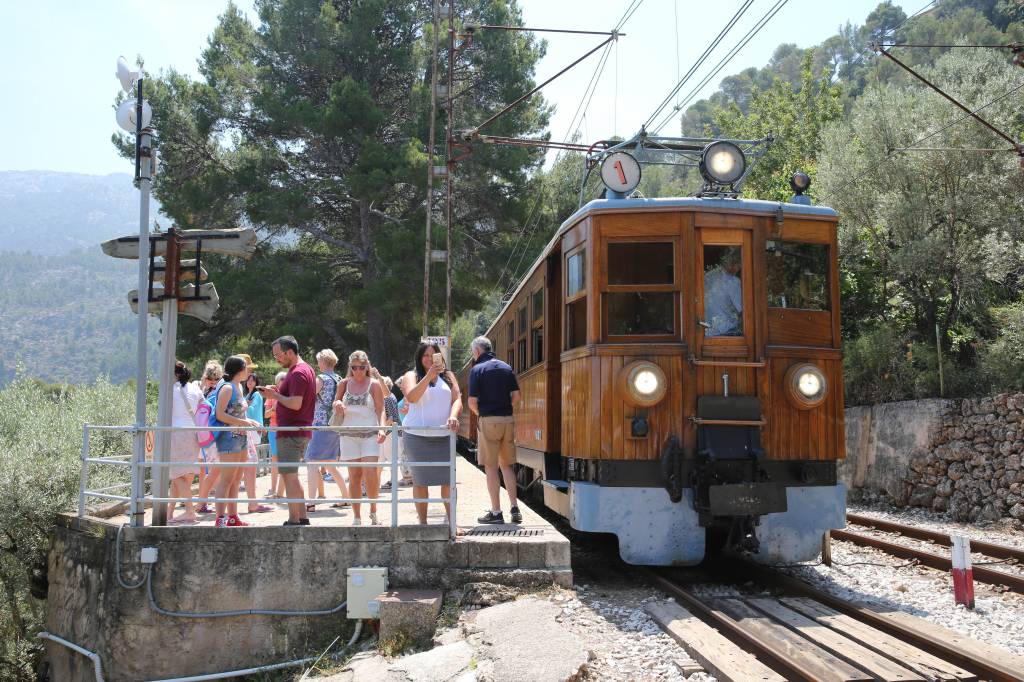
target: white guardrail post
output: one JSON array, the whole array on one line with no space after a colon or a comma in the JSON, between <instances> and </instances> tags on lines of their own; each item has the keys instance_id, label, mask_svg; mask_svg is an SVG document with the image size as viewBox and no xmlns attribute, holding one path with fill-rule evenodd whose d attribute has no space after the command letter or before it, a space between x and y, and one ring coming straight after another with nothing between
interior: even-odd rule
<instances>
[{"instance_id":1,"label":"white guardrail post","mask_svg":"<svg viewBox=\"0 0 1024 682\"><path fill-rule=\"evenodd\" d=\"M399 506L398 497L399 493L398 464L398 439L400 426L394 423L390 428L391 445L390 478L391 483L390 487L391 497L391 527L394 528L398 526L398 512Z\"/></svg>"},{"instance_id":2,"label":"white guardrail post","mask_svg":"<svg viewBox=\"0 0 1024 682\"><path fill-rule=\"evenodd\" d=\"M85 493L87 486L88 477L89 437L89 426L86 422L83 426L82 463L80 482L78 516L80 518L84 516L86 504L86 497Z\"/></svg>"},{"instance_id":3,"label":"white guardrail post","mask_svg":"<svg viewBox=\"0 0 1024 682\"><path fill-rule=\"evenodd\" d=\"M449 502L449 525L450 539L455 540L457 533L456 506L457 499L456 488L456 444L457 432L451 431L449 435L449 481L450 485Z\"/></svg>"}]
</instances>

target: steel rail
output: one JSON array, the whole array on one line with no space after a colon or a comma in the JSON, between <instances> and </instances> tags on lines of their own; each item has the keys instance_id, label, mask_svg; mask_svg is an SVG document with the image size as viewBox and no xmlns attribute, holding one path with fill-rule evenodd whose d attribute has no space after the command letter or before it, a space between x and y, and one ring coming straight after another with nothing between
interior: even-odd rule
<instances>
[{"instance_id":1,"label":"steel rail","mask_svg":"<svg viewBox=\"0 0 1024 682\"><path fill-rule=\"evenodd\" d=\"M687 589L653 569L645 569L646 574L655 585L675 598L679 603L719 629L728 637L742 643L770 662L770 666L782 674L788 679L813 680L820 679L818 675L802 667L785 652L776 649L757 635L744 628L734 619L706 603Z\"/></svg>"},{"instance_id":2,"label":"steel rail","mask_svg":"<svg viewBox=\"0 0 1024 682\"><path fill-rule=\"evenodd\" d=\"M889 634L958 666L962 667L995 682L1024 682L1024 671L1017 667L1008 667L1001 662L988 659L956 647L955 643L930 637L925 633L903 625L863 605L845 600L786 574L748 561L744 566L748 580L752 576L763 584L783 589L791 593L811 598L831 608L868 624L878 630Z\"/></svg>"},{"instance_id":3,"label":"steel rail","mask_svg":"<svg viewBox=\"0 0 1024 682\"><path fill-rule=\"evenodd\" d=\"M847 513L846 518L848 522L859 526L868 527L913 538L932 542L945 547L952 547L951 535L945 533L857 514ZM1024 549L1001 545L978 540L970 539L971 550L990 557L1001 559L1011 559L1019 561L1024 565Z\"/></svg>"},{"instance_id":4,"label":"steel rail","mask_svg":"<svg viewBox=\"0 0 1024 682\"><path fill-rule=\"evenodd\" d=\"M832 530L831 537L836 540L850 542L857 545L871 547L900 558L916 560L923 565L943 571L952 571L952 562L950 558L916 548L909 547L877 538L844 530ZM972 569L973 577L980 582L1004 586L1018 593L1024 593L1024 576L1009 573L992 569L988 567L975 565Z\"/></svg>"}]
</instances>

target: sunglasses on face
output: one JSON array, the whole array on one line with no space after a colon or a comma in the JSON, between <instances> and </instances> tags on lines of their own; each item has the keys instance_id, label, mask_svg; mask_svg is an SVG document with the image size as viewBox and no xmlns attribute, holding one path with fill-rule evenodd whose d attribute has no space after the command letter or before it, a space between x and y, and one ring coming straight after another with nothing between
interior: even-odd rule
<instances>
[{"instance_id":1,"label":"sunglasses on face","mask_svg":"<svg viewBox=\"0 0 1024 682\"><path fill-rule=\"evenodd\" d=\"M364 370L368 369L368 366L364 365L351 365L351 369L356 370Z\"/></svg>"}]
</instances>

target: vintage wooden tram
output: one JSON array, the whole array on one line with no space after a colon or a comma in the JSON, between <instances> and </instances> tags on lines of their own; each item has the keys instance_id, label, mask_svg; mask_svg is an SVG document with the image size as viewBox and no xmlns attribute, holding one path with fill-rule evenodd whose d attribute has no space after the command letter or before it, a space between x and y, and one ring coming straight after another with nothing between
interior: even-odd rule
<instances>
[{"instance_id":1,"label":"vintage wooden tram","mask_svg":"<svg viewBox=\"0 0 1024 682\"><path fill-rule=\"evenodd\" d=\"M662 199L625 198L632 180L616 167L607 197L588 202L562 224L488 331L496 353L517 371L523 399L516 412L517 464L522 488L542 491L544 504L568 519L574 529L617 534L622 558L638 565L685 565L698 563L712 545L724 544L770 563L809 560L818 555L824 531L844 526L845 488L837 481L837 460L844 457L843 402L837 264L837 213L798 196L786 203L735 198L737 187L746 171L746 158L739 142L726 150L733 159L708 158L720 141L671 142L698 157L706 182L700 196ZM474 442L476 422L465 409L461 437ZM719 171L741 163L743 171L718 175L703 169L717 162ZM636 142L630 157L644 155L642 144ZM806 189L805 176L796 178L794 189ZM619 147L603 155L604 167Z\"/></svg>"}]
</instances>

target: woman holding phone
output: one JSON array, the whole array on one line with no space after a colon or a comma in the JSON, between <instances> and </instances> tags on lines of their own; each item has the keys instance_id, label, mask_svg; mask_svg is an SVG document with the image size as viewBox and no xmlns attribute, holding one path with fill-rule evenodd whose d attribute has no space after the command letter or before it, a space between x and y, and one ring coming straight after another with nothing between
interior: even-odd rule
<instances>
[{"instance_id":1,"label":"woman holding phone","mask_svg":"<svg viewBox=\"0 0 1024 682\"><path fill-rule=\"evenodd\" d=\"M402 425L407 429L403 438L407 461L412 465L419 463L448 463L450 456L449 436L419 429L442 427L457 432L461 410L460 390L454 374L445 367L443 355L437 345L422 341L417 348L414 364L415 369L406 373L401 382L409 409ZM428 486L441 486L441 497L450 498L449 471L447 467L437 466L423 467L411 466L413 482L413 494L416 499L428 498ZM415 503L420 524L427 524L427 503ZM445 502L446 515L450 518L450 504Z\"/></svg>"}]
</instances>

